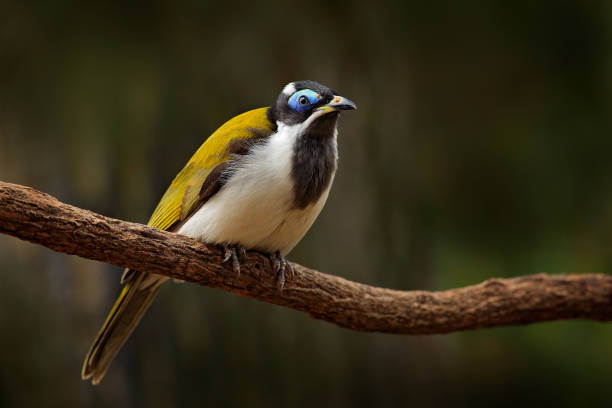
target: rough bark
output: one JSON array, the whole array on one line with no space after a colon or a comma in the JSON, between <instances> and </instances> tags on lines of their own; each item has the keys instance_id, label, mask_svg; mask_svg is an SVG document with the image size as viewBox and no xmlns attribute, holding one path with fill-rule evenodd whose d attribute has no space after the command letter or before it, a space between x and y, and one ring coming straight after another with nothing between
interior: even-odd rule
<instances>
[{"instance_id":1,"label":"rough bark","mask_svg":"<svg viewBox=\"0 0 612 408\"><path fill-rule=\"evenodd\" d=\"M432 334L491 327L523 324L562 319L588 319L606 321L612 319L612 276L590 274L557 276L535 275L506 279L491 279L474 286L437 292L421 291L400 291L369 286L321 273L293 263L295 277L288 279L282 293L277 290L275 276L270 267L267 256L250 250L242 263L240 277L233 271L230 263L222 264L223 250L213 245L207 245L187 237L146 226L110 218L63 203L52 197L28 187L0 182L0 232L47 247L56 251L179 279L232 292L244 296L302 311L312 316L354 330L406 334Z\"/></svg>"}]
</instances>

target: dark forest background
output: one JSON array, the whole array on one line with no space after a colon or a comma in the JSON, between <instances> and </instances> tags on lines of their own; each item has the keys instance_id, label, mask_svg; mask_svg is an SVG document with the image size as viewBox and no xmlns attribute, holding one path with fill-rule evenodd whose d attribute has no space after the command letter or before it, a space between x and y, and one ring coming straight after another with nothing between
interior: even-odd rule
<instances>
[{"instance_id":1,"label":"dark forest background","mask_svg":"<svg viewBox=\"0 0 612 408\"><path fill-rule=\"evenodd\" d=\"M368 284L393 288L441 290L478 283L484 279L538 273L611 273L612 261L612 1L475 2L208 2L186 1L109 5L84 2L0 0L0 180L32 186L80 207L125 220L145 223L169 182L208 135L229 118L248 109L271 104L287 81L315 79L358 103L360 110L343 115L340 126L340 167L326 209L289 259L323 271ZM196 406L260 407L279 406L609 406L612 396L612 326L591 322L562 322L435 336L416 337L355 333L309 318L305 314L193 285L168 284L97 388L80 380L81 361L120 288L120 268L56 253L0 234L0 405L17 407Z\"/></svg>"}]
</instances>

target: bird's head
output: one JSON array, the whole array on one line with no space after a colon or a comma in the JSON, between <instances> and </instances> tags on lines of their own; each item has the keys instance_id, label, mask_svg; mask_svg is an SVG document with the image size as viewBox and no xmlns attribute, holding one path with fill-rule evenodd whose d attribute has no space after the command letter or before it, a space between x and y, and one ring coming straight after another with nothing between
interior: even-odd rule
<instances>
[{"instance_id":1,"label":"bird's head","mask_svg":"<svg viewBox=\"0 0 612 408\"><path fill-rule=\"evenodd\" d=\"M302 127L313 131L326 132L335 129L337 119L341 110L349 110L356 109L355 103L339 95L325 86L310 80L288 83L278 97L276 102L268 111L268 118L274 123L290 126L299 125L306 125Z\"/></svg>"}]
</instances>

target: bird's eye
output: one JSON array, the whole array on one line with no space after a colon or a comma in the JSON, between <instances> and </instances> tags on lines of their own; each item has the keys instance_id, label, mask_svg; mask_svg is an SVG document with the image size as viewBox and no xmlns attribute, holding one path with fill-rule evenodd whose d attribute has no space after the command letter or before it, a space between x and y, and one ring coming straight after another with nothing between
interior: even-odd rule
<instances>
[{"instance_id":1,"label":"bird's eye","mask_svg":"<svg viewBox=\"0 0 612 408\"><path fill-rule=\"evenodd\" d=\"M302 112L307 110L317 103L321 99L321 95L314 91L310 89L303 89L296 92L289 98L288 103L289 107L293 110L298 112Z\"/></svg>"}]
</instances>

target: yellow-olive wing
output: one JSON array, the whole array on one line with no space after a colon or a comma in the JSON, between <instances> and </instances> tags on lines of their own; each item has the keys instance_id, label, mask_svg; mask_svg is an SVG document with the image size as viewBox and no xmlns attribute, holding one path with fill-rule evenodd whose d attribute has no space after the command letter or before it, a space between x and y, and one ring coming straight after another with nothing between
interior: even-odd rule
<instances>
[{"instance_id":1,"label":"yellow-olive wing","mask_svg":"<svg viewBox=\"0 0 612 408\"><path fill-rule=\"evenodd\" d=\"M231 159L231 145L237 141L242 141L269 135L274 132L275 125L269 121L266 114L267 108L259 108L239 115L225 123L210 136L195 153L181 171L174 179L166 191L153 213L148 224L163 230L167 230L177 223L186 219L198 205L203 184L214 169Z\"/></svg>"}]
</instances>

